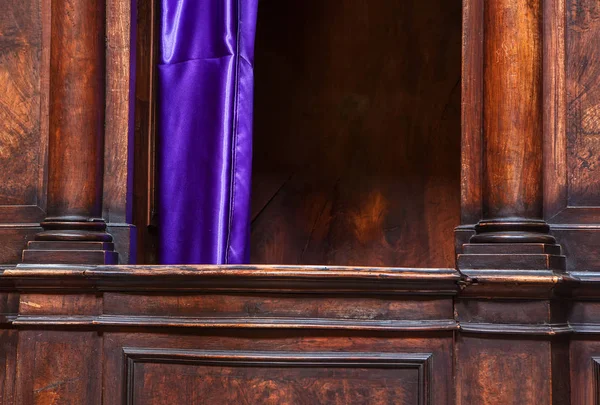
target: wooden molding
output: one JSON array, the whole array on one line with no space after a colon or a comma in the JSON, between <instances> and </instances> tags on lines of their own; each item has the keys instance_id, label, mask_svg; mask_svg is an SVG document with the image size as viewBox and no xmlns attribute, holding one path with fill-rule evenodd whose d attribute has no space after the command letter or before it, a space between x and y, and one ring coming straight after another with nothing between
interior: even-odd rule
<instances>
[{"instance_id":1,"label":"wooden molding","mask_svg":"<svg viewBox=\"0 0 600 405\"><path fill-rule=\"evenodd\" d=\"M251 352L229 351L191 350L151 348L139 348L123 347L125 387L124 394L125 402L129 405L134 405L135 365L141 363L182 364L191 365L227 366L236 367L283 367L356 368L414 369L418 374L418 405L431 405L431 391L432 353L372 353L300 352Z\"/></svg>"}]
</instances>

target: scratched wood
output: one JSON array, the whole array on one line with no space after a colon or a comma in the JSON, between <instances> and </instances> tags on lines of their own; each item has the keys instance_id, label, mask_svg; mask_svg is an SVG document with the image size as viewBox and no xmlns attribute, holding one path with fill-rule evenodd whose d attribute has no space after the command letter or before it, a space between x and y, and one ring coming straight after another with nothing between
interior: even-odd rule
<instances>
[{"instance_id":1,"label":"scratched wood","mask_svg":"<svg viewBox=\"0 0 600 405\"><path fill-rule=\"evenodd\" d=\"M42 7L40 0L9 0L2 3L3 10L0 16L0 166L4 171L0 185L0 205L30 205L38 203L36 199L40 193L39 167L44 161L44 156L39 153L44 143L41 138L48 135L41 132L42 117L41 110L42 98L41 91L43 45L42 36Z\"/></svg>"},{"instance_id":2,"label":"scratched wood","mask_svg":"<svg viewBox=\"0 0 600 405\"><path fill-rule=\"evenodd\" d=\"M432 0L414 2L383 0L371 1L353 0L344 2L344 8L333 0L285 1L264 0L259 7L256 58L256 82L252 244L252 263L281 263L407 266L454 266L453 229L459 224L460 184L460 83L461 3Z\"/></svg>"},{"instance_id":3,"label":"scratched wood","mask_svg":"<svg viewBox=\"0 0 600 405\"><path fill-rule=\"evenodd\" d=\"M106 0L106 106L106 117L104 147L103 210L103 218L109 223L131 223L131 182L129 178L133 176L130 160L131 151L133 147L130 143L133 120L133 114L131 113L133 92L130 87L134 82L130 77L131 63L130 59L131 47L131 1Z\"/></svg>"},{"instance_id":4,"label":"scratched wood","mask_svg":"<svg viewBox=\"0 0 600 405\"><path fill-rule=\"evenodd\" d=\"M419 405L419 376L417 370L371 369L366 368L356 369L309 367L231 367L197 366L145 363L135 367L134 405L156 405L205 403L254 404L296 404L300 405L335 404L392 404ZM175 392L167 388L176 385L181 388Z\"/></svg>"},{"instance_id":5,"label":"scratched wood","mask_svg":"<svg viewBox=\"0 0 600 405\"><path fill-rule=\"evenodd\" d=\"M567 28L566 45L567 49L566 74L567 96L567 162L569 177L569 193L568 204L574 206L600 206L600 88L597 83L600 78L600 53L599 49L600 25L600 2L593 0L567 0Z\"/></svg>"},{"instance_id":6,"label":"scratched wood","mask_svg":"<svg viewBox=\"0 0 600 405\"><path fill-rule=\"evenodd\" d=\"M29 404L43 405L56 404L100 404L101 398L101 386L97 376L101 374L101 343L97 332L24 331L19 334L18 359L18 365L16 379L16 397L14 403L22 405Z\"/></svg>"},{"instance_id":7,"label":"scratched wood","mask_svg":"<svg viewBox=\"0 0 600 405\"><path fill-rule=\"evenodd\" d=\"M46 178L45 174L47 151L48 127L48 85L50 2L41 2L37 0L9 0L3 2L0 17L0 168L0 222L3 226L0 230L0 238L3 242L0 248L0 264L14 264L20 260L21 252L33 235L41 229L34 224L44 217L46 198Z\"/></svg>"}]
</instances>

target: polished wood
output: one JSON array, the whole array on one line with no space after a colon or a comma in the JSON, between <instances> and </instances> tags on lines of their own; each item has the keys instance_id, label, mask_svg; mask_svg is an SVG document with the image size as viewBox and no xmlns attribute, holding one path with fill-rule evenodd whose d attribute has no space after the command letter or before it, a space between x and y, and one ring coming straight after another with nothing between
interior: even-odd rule
<instances>
[{"instance_id":1,"label":"polished wood","mask_svg":"<svg viewBox=\"0 0 600 405\"><path fill-rule=\"evenodd\" d=\"M290 403L461 404L591 404L600 365L597 340L599 329L600 276L596 273L531 272L526 270L488 272L477 279L450 269L373 268L284 266L34 266L4 269L0 275L0 306L2 377L0 395L8 403L44 403L53 399L81 403L168 403L173 400L199 404L205 398L223 398L223 403L237 403L241 397L255 404ZM76 358L77 366L66 366Z\"/></svg>"},{"instance_id":2,"label":"polished wood","mask_svg":"<svg viewBox=\"0 0 600 405\"><path fill-rule=\"evenodd\" d=\"M390 0L345 0L343 8L334 0L287 1L265 0L259 6L256 51L256 80L251 254L253 263L266 263L401 266L454 266L454 246L446 236L459 224L460 86L461 2L432 0L401 2Z\"/></svg>"},{"instance_id":3,"label":"polished wood","mask_svg":"<svg viewBox=\"0 0 600 405\"><path fill-rule=\"evenodd\" d=\"M48 207L48 216L81 219L101 217L103 144L104 126L104 87L105 73L104 64L105 0L94 0L90 3L77 0L52 0L52 31L50 69L50 119Z\"/></svg>"},{"instance_id":4,"label":"polished wood","mask_svg":"<svg viewBox=\"0 0 600 405\"><path fill-rule=\"evenodd\" d=\"M106 232L106 225L102 216L105 116L105 58L106 4L104 0L84 4L76 0L53 0L51 10L51 24L49 94L49 133L47 215L41 225L45 229L34 237L40 246L29 243L23 254L23 263L71 263L75 264L94 263L115 263L118 257L115 251L65 250L56 248L56 242L66 241L81 242L93 241L112 242L112 236ZM109 101L115 101L109 96Z\"/></svg>"},{"instance_id":5,"label":"polished wood","mask_svg":"<svg viewBox=\"0 0 600 405\"><path fill-rule=\"evenodd\" d=\"M542 218L542 19L541 0L492 0L485 2L484 13L485 34L483 44L483 129L484 133L483 214L484 219L503 219L507 218L536 219Z\"/></svg>"},{"instance_id":6,"label":"polished wood","mask_svg":"<svg viewBox=\"0 0 600 405\"><path fill-rule=\"evenodd\" d=\"M256 108L253 247L254 261L296 263L291 265L198 266L94 265L100 262L124 263L135 253L136 232L130 221L141 227L140 262L153 262L155 242L149 230L157 214L154 202L154 72L158 28L156 3L93 2L107 8L104 17L94 16L82 1L7 1L0 19L0 140L0 264L0 317L0 404L80 403L84 404L257 403L339 403L588 405L600 403L600 247L596 159L599 5L593 0L467 0L463 2L462 71L462 145L459 159L458 98L460 2L371 2L261 1L256 64ZM46 153L56 139L49 128L84 124L82 120L51 115L48 110L92 114L87 105L57 110L58 103L89 99L99 107L105 129L86 134L99 134L105 148L84 150L87 164L77 169L101 174L101 191L93 195L97 204L82 216L47 221L48 169L70 149ZM59 9L66 3L78 6L67 13L78 23L94 19L77 49L86 60L51 53L64 36L74 35ZM96 79L102 101L65 73L70 69ZM55 177L52 186L69 199L77 186ZM86 194L99 178L85 178L80 190ZM102 50L85 48L106 37ZM26 243L25 262L15 266ZM335 263L360 264L364 267L336 267ZM137 61L129 56L135 43ZM136 63L137 81L130 80Z\"/></svg>"},{"instance_id":7,"label":"polished wood","mask_svg":"<svg viewBox=\"0 0 600 405\"><path fill-rule=\"evenodd\" d=\"M463 63L471 63L463 72L464 107L473 107L478 101L482 104L480 117L476 111L463 114L463 143L467 150L463 157L463 221L472 221L480 215L478 223L473 227L475 234L470 234L470 242L482 245L474 248L464 243L469 227L462 227L457 234L458 257L457 266L461 269L565 269L566 261L559 248L551 253L544 248L538 253L524 252L521 244L546 244L551 248L556 242L544 217L544 191L543 150L544 108L543 99L544 81L543 72L550 73L549 63L544 64L543 52L553 52L554 47L543 47L543 14L551 18L553 4L544 4L540 1L516 1L494 0L486 2L476 0L466 3L465 14ZM497 242L506 245L499 251L493 246ZM479 127L481 134L472 133Z\"/></svg>"},{"instance_id":8,"label":"polished wood","mask_svg":"<svg viewBox=\"0 0 600 405\"><path fill-rule=\"evenodd\" d=\"M93 218L101 239L105 239L106 229L100 222L110 222L108 232L115 235L114 242L122 263L128 263L135 231L131 225L131 144L129 135L130 117L130 76L129 49L131 38L131 13L128 5L112 0L90 4L73 1L49 1L29 0L3 4L5 12L0 20L2 43L0 50L2 125L0 132L3 171L0 189L0 263L15 264L23 260L22 251L31 240L65 239L67 233L89 232L89 220ZM64 259L77 263L75 250L71 253L60 253ZM52 250L49 245L27 259L37 260L41 251ZM59 229L62 235L51 235Z\"/></svg>"},{"instance_id":9,"label":"polished wood","mask_svg":"<svg viewBox=\"0 0 600 405\"><path fill-rule=\"evenodd\" d=\"M8 367L14 366L10 359L11 350L17 350L19 358L12 372L15 377L0 385L0 396L12 392L17 403L45 403L150 404L219 402L277 403L444 404L452 402L452 340L458 325L453 316L453 297L458 293L460 276L452 269L365 268L254 266L97 266L81 267L39 266L4 270L0 276L2 291L16 289L20 293L1 309L14 314L0 320L5 331L16 331L19 340L3 338L2 353Z\"/></svg>"},{"instance_id":10,"label":"polished wood","mask_svg":"<svg viewBox=\"0 0 600 405\"><path fill-rule=\"evenodd\" d=\"M135 59L132 54L135 49L135 23L132 27L132 16L135 11L135 6L132 2L115 0L104 0L106 4L106 18L105 69L106 73L105 86L105 117L110 118L105 120L104 139L104 150L102 208L102 216L106 222L116 224L126 224L131 223L131 198L133 179L132 167L133 149L133 120L135 73Z\"/></svg>"},{"instance_id":11,"label":"polished wood","mask_svg":"<svg viewBox=\"0 0 600 405\"><path fill-rule=\"evenodd\" d=\"M33 239L34 235L42 230L38 224L45 217L47 180L45 176L47 158L49 61L50 57L50 2L43 2L36 0L11 0L2 3L3 12L0 18L0 165L2 169L2 180L0 184L0 237L0 263L19 263L21 256L21 252L28 240Z\"/></svg>"}]
</instances>

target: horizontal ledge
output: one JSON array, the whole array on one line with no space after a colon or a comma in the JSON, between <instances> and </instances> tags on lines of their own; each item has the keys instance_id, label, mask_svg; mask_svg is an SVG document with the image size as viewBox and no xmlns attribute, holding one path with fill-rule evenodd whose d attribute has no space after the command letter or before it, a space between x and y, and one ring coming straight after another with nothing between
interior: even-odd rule
<instances>
[{"instance_id":1,"label":"horizontal ledge","mask_svg":"<svg viewBox=\"0 0 600 405\"><path fill-rule=\"evenodd\" d=\"M598 284L600 287L600 272L590 271L576 271L568 273L574 281L579 283Z\"/></svg>"},{"instance_id":2,"label":"horizontal ledge","mask_svg":"<svg viewBox=\"0 0 600 405\"><path fill-rule=\"evenodd\" d=\"M570 323L571 328L572 328L574 333L579 334L600 334L600 324L596 323Z\"/></svg>"},{"instance_id":3,"label":"horizontal ledge","mask_svg":"<svg viewBox=\"0 0 600 405\"><path fill-rule=\"evenodd\" d=\"M47 291L85 290L98 291L178 291L183 292L212 291L295 292L307 293L318 292L329 292L336 293L359 292L378 294L455 295L459 289L460 273L453 269L343 267L305 266L192 266L79 266L57 265L20 265L15 268L5 268L0 275L0 289Z\"/></svg>"},{"instance_id":4,"label":"horizontal ledge","mask_svg":"<svg viewBox=\"0 0 600 405\"><path fill-rule=\"evenodd\" d=\"M207 363L213 364L248 365L290 365L299 364L305 366L310 365L333 366L352 366L381 367L391 366L410 367L421 367L433 359L433 353L390 353L380 352L376 353L362 352L304 352L274 351L270 352L260 351L224 351L177 349L166 349L123 347L123 353L127 359L137 362L159 361L180 362L184 363L191 362L198 364Z\"/></svg>"},{"instance_id":5,"label":"horizontal ledge","mask_svg":"<svg viewBox=\"0 0 600 405\"><path fill-rule=\"evenodd\" d=\"M228 328L283 329L324 329L347 330L390 331L407 331L416 332L447 331L458 330L458 323L453 319L443 320L372 320L338 319L292 318L193 318L171 317L102 315L98 316L42 316L20 315L11 323L16 326L90 326L116 326L156 328Z\"/></svg>"},{"instance_id":6,"label":"horizontal ledge","mask_svg":"<svg viewBox=\"0 0 600 405\"><path fill-rule=\"evenodd\" d=\"M405 268L371 267L317 266L232 265L200 265L160 266L126 265L104 266L32 265L20 265L15 268L4 269L2 277L50 277L59 276L116 278L121 277L142 277L146 278L181 277L196 277L200 278L217 277L235 277L258 278L273 277L296 278L344 278L410 280L424 280L429 279L454 281L460 279L460 275L455 269L447 268Z\"/></svg>"},{"instance_id":7,"label":"horizontal ledge","mask_svg":"<svg viewBox=\"0 0 600 405\"><path fill-rule=\"evenodd\" d=\"M567 334L571 333L573 331L570 325L566 323L548 324L507 324L485 323L461 322L459 326L460 331L467 333L498 334L527 335L540 335L549 336Z\"/></svg>"}]
</instances>

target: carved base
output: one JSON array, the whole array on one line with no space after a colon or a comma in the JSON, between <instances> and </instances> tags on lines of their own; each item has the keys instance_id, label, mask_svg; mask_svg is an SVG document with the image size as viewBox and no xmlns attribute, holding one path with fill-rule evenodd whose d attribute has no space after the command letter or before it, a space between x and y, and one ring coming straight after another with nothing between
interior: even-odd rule
<instances>
[{"instance_id":1,"label":"carved base","mask_svg":"<svg viewBox=\"0 0 600 405\"><path fill-rule=\"evenodd\" d=\"M459 270L509 269L512 270L552 270L565 271L565 257L561 253L561 249L560 245L539 243L491 243L487 244L479 243L470 243L463 245L463 254L459 254L457 258L457 263Z\"/></svg>"},{"instance_id":2,"label":"carved base","mask_svg":"<svg viewBox=\"0 0 600 405\"><path fill-rule=\"evenodd\" d=\"M22 255L22 264L118 264L118 253L114 251L113 237L106 232L106 223L100 219L62 218L49 218L41 223L44 230L36 235L35 240L29 242Z\"/></svg>"},{"instance_id":3,"label":"carved base","mask_svg":"<svg viewBox=\"0 0 600 405\"><path fill-rule=\"evenodd\" d=\"M475 243L531 243L552 244L556 243L555 238L549 234L549 226L544 220L518 219L510 220L488 220L480 221L475 227L476 234L472 236L470 242Z\"/></svg>"}]
</instances>

